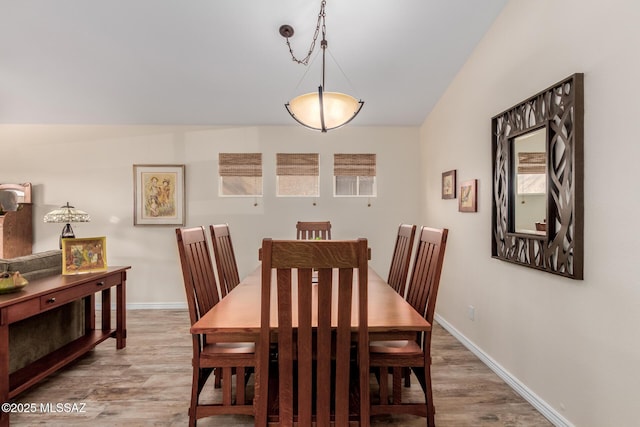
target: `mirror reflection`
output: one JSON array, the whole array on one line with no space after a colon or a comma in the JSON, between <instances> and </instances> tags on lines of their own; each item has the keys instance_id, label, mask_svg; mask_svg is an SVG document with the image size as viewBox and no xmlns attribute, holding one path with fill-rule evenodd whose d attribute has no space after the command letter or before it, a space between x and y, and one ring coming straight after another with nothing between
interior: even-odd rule
<instances>
[{"instance_id":1,"label":"mirror reflection","mask_svg":"<svg viewBox=\"0 0 640 427\"><path fill-rule=\"evenodd\" d=\"M19 204L24 201L24 192L17 190L9 189L0 190L0 212L16 211L19 207Z\"/></svg>"},{"instance_id":2,"label":"mirror reflection","mask_svg":"<svg viewBox=\"0 0 640 427\"><path fill-rule=\"evenodd\" d=\"M546 160L547 156L546 149L547 129L543 127L514 138L512 144L512 160L514 175L512 192L513 198L513 232L546 235L547 187Z\"/></svg>"}]
</instances>

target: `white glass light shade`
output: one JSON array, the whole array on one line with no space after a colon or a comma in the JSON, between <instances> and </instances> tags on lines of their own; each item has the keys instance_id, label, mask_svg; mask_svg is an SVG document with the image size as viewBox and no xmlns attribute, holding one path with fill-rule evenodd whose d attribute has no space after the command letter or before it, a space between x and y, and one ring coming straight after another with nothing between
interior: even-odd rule
<instances>
[{"instance_id":1,"label":"white glass light shade","mask_svg":"<svg viewBox=\"0 0 640 427\"><path fill-rule=\"evenodd\" d=\"M72 206L71 207L67 201L67 204L46 214L44 217L44 223L61 223L84 222L90 222L90 215L82 210L77 209Z\"/></svg>"},{"instance_id":2,"label":"white glass light shade","mask_svg":"<svg viewBox=\"0 0 640 427\"><path fill-rule=\"evenodd\" d=\"M363 101L359 101L349 95L336 92L324 92L320 86L319 92L303 94L293 99L285 105L292 117L301 124L312 129L324 131L334 129L344 125L349 122L358 114L364 103ZM323 114L321 114L321 103L323 107ZM324 117L324 127L323 124L323 115Z\"/></svg>"}]
</instances>

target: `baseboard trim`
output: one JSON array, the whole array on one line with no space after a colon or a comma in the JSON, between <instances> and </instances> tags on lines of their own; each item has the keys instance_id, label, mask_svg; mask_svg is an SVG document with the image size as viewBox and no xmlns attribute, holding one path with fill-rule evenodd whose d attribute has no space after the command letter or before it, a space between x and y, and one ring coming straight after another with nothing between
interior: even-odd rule
<instances>
[{"instance_id":1,"label":"baseboard trim","mask_svg":"<svg viewBox=\"0 0 640 427\"><path fill-rule=\"evenodd\" d=\"M574 427L574 425L560 414L546 402L510 373L499 364L443 318L436 313L435 319L440 325L459 341L485 364L516 392L528 402L555 426L560 427Z\"/></svg>"}]
</instances>

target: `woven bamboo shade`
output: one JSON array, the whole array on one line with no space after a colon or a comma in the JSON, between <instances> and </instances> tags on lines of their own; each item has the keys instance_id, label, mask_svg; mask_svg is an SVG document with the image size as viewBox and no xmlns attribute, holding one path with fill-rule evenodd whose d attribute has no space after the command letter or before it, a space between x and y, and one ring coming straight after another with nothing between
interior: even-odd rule
<instances>
[{"instance_id":1,"label":"woven bamboo shade","mask_svg":"<svg viewBox=\"0 0 640 427\"><path fill-rule=\"evenodd\" d=\"M262 177L262 153L219 153L219 176L250 177Z\"/></svg>"},{"instance_id":2,"label":"woven bamboo shade","mask_svg":"<svg viewBox=\"0 0 640 427\"><path fill-rule=\"evenodd\" d=\"M334 176L376 176L376 154L334 154Z\"/></svg>"},{"instance_id":3,"label":"woven bamboo shade","mask_svg":"<svg viewBox=\"0 0 640 427\"><path fill-rule=\"evenodd\" d=\"M546 157L544 152L519 152L518 155L518 174L544 174L546 171L545 163L546 161Z\"/></svg>"},{"instance_id":4,"label":"woven bamboo shade","mask_svg":"<svg viewBox=\"0 0 640 427\"><path fill-rule=\"evenodd\" d=\"M319 176L319 153L277 153L276 157L277 163L277 176Z\"/></svg>"}]
</instances>

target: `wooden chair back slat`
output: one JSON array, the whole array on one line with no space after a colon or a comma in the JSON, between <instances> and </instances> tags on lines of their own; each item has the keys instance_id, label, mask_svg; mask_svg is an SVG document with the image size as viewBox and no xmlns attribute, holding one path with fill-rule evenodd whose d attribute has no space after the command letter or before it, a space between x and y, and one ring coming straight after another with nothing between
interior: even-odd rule
<instances>
[{"instance_id":1,"label":"wooden chair back slat","mask_svg":"<svg viewBox=\"0 0 640 427\"><path fill-rule=\"evenodd\" d=\"M296 225L297 235L297 240L331 240L331 225L330 221L312 222L306 222L298 221Z\"/></svg>"},{"instance_id":2,"label":"wooden chair back slat","mask_svg":"<svg viewBox=\"0 0 640 427\"><path fill-rule=\"evenodd\" d=\"M404 297L405 293L406 285L415 235L416 225L404 224L400 224L398 231L393 254L387 282L399 294Z\"/></svg>"},{"instance_id":3,"label":"wooden chair back slat","mask_svg":"<svg viewBox=\"0 0 640 427\"><path fill-rule=\"evenodd\" d=\"M448 231L447 229L438 229L423 227L421 229L411 278L407 292L407 301L420 313L424 316L428 322L432 323L435 310L436 298L441 274Z\"/></svg>"},{"instance_id":4,"label":"wooden chair back slat","mask_svg":"<svg viewBox=\"0 0 640 427\"><path fill-rule=\"evenodd\" d=\"M297 424L310 426L313 420L320 426L328 426L332 421L337 425L348 425L350 393L352 334L352 310L358 311L358 381L361 409L368 421L369 414L369 363L367 315L368 252L366 239L346 241L308 241L298 240L276 241L264 238L262 249L261 343L270 338L270 305L272 286L272 269L276 269L276 287L278 314L277 338L278 348L278 394L279 424L285 426ZM269 349L261 346L258 364L258 420L262 419L260 412L265 410L268 397L263 394L268 388L268 377ZM317 270L317 283L314 283L314 269ZM357 283L357 292L354 297L354 282ZM297 393L297 403L293 399ZM316 374L313 379L314 365Z\"/></svg>"},{"instance_id":5,"label":"wooden chair back slat","mask_svg":"<svg viewBox=\"0 0 640 427\"><path fill-rule=\"evenodd\" d=\"M191 228L176 228L176 234L180 259L190 315L192 325L220 301L211 258L203 226Z\"/></svg>"},{"instance_id":6,"label":"wooden chair back slat","mask_svg":"<svg viewBox=\"0 0 640 427\"><path fill-rule=\"evenodd\" d=\"M312 314L313 310L312 303L312 291L311 286L303 286L298 288L298 335L297 339L298 363L298 388L301 390L312 390L313 386L313 345ZM303 397L298 399L298 417L299 421L304 421L303 424L311 422L313 405L310 399ZM312 270L307 269L297 271L300 279L303 283L307 283L311 280ZM293 363L293 361L289 359L289 363Z\"/></svg>"},{"instance_id":7,"label":"wooden chair back slat","mask_svg":"<svg viewBox=\"0 0 640 427\"><path fill-rule=\"evenodd\" d=\"M338 328L336 335L336 371L335 376L336 380L335 401L335 417L336 425L348 425L349 415L349 389L350 367L351 318L353 275L353 270L340 269L339 283ZM329 360L330 352L326 352L322 355ZM366 350L368 353L368 344Z\"/></svg>"},{"instance_id":8,"label":"wooden chair back slat","mask_svg":"<svg viewBox=\"0 0 640 427\"><path fill-rule=\"evenodd\" d=\"M213 247L220 285L222 298L223 298L240 283L240 279L239 275L228 224L218 224L210 226Z\"/></svg>"}]
</instances>

